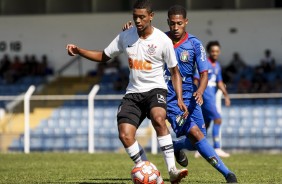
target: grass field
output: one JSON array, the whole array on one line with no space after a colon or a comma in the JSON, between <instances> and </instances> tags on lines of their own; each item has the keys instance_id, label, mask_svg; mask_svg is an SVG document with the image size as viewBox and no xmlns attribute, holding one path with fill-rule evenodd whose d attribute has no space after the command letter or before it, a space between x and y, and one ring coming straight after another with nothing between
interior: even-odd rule
<instances>
[{"instance_id":1,"label":"grass field","mask_svg":"<svg viewBox=\"0 0 282 184\"><path fill-rule=\"evenodd\" d=\"M110 184L131 183L130 172L133 164L126 154L103 153L99 154L75 153L33 153L28 155L22 154L0 154L0 183L10 184L11 183L78 183L84 184L91 183ZM224 159L225 164L236 173L240 183L267 183L271 184L278 183L282 183L282 154L233 154L231 158ZM225 183L224 178L203 159L195 159L192 154L189 154L189 176L182 183ZM168 183L168 177L162 155L150 155L149 153L148 157L158 168L161 172L166 183Z\"/></svg>"}]
</instances>

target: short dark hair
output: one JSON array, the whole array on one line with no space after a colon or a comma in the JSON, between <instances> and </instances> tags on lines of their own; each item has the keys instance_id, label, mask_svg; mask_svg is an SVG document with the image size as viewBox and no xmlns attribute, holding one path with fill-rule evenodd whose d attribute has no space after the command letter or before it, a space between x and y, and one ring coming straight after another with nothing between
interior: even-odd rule
<instances>
[{"instance_id":1,"label":"short dark hair","mask_svg":"<svg viewBox=\"0 0 282 184\"><path fill-rule=\"evenodd\" d=\"M206 47L207 51L209 52L211 48L211 47L216 46L221 47L219 42L217 41L212 41L208 42L208 43Z\"/></svg>"},{"instance_id":2,"label":"short dark hair","mask_svg":"<svg viewBox=\"0 0 282 184\"><path fill-rule=\"evenodd\" d=\"M152 7L152 3L148 0L136 0L136 1L133 6L134 9L145 9L149 12L147 13L152 13L153 11Z\"/></svg>"},{"instance_id":3,"label":"short dark hair","mask_svg":"<svg viewBox=\"0 0 282 184\"><path fill-rule=\"evenodd\" d=\"M186 19L186 14L187 14L186 10L183 6L179 5L173 5L175 6L171 6L168 11L168 17L172 15L182 15L184 19L185 17Z\"/></svg>"}]
</instances>

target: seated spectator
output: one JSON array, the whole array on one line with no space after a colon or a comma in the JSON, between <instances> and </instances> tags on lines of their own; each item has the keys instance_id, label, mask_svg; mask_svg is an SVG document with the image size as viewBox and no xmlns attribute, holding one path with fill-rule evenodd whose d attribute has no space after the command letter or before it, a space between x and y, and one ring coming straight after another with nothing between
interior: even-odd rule
<instances>
[{"instance_id":1,"label":"seated spectator","mask_svg":"<svg viewBox=\"0 0 282 184\"><path fill-rule=\"evenodd\" d=\"M261 66L266 73L271 72L273 68L274 65L275 67L275 60L273 56L272 58L271 51L268 49L266 49L265 52L265 56L261 61Z\"/></svg>"},{"instance_id":2,"label":"seated spectator","mask_svg":"<svg viewBox=\"0 0 282 184\"><path fill-rule=\"evenodd\" d=\"M23 68L23 72L25 76L28 75L30 75L32 68L32 63L31 63L29 55L25 55L24 57Z\"/></svg>"},{"instance_id":3,"label":"seated spectator","mask_svg":"<svg viewBox=\"0 0 282 184\"><path fill-rule=\"evenodd\" d=\"M0 74L3 78L5 72L7 72L9 70L11 63L9 56L7 54L5 55L4 56L0 63Z\"/></svg>"},{"instance_id":4,"label":"seated spectator","mask_svg":"<svg viewBox=\"0 0 282 184\"><path fill-rule=\"evenodd\" d=\"M10 66L7 71L4 72L4 79L5 79L7 83L13 83L23 75L22 71L23 66L21 62L19 57L15 55L14 60L12 64L10 64Z\"/></svg>"},{"instance_id":5,"label":"seated spectator","mask_svg":"<svg viewBox=\"0 0 282 184\"><path fill-rule=\"evenodd\" d=\"M38 67L38 63L39 63L35 55L32 55L30 61L30 65L29 65L31 73L30 71L30 75L35 75L39 72L37 71Z\"/></svg>"},{"instance_id":6,"label":"seated spectator","mask_svg":"<svg viewBox=\"0 0 282 184\"><path fill-rule=\"evenodd\" d=\"M243 72L244 70L247 66L243 60L242 60L240 56L236 51L233 55L233 57L231 61L228 66L224 69L224 74L223 74L226 79L227 84L229 82L233 82L235 76Z\"/></svg>"},{"instance_id":7,"label":"seated spectator","mask_svg":"<svg viewBox=\"0 0 282 184\"><path fill-rule=\"evenodd\" d=\"M251 85L251 81L247 79L248 78L244 75L243 74L240 78L240 80L239 80L237 88L238 88L238 93L248 93L250 91Z\"/></svg>"},{"instance_id":8,"label":"seated spectator","mask_svg":"<svg viewBox=\"0 0 282 184\"><path fill-rule=\"evenodd\" d=\"M53 70L50 68L49 68L48 64L48 60L47 55L43 55L42 58L41 62L38 63L37 68L37 75L41 76L45 76L51 74L53 74Z\"/></svg>"},{"instance_id":9,"label":"seated spectator","mask_svg":"<svg viewBox=\"0 0 282 184\"><path fill-rule=\"evenodd\" d=\"M269 92L269 90L267 80L264 76L264 72L263 68L259 67L256 67L255 70L255 72L252 79L252 88L251 92L256 93L262 93Z\"/></svg>"},{"instance_id":10,"label":"seated spectator","mask_svg":"<svg viewBox=\"0 0 282 184\"><path fill-rule=\"evenodd\" d=\"M277 93L281 93L282 91L282 80L279 75L276 75L275 79L272 84L271 88L271 92Z\"/></svg>"}]
</instances>

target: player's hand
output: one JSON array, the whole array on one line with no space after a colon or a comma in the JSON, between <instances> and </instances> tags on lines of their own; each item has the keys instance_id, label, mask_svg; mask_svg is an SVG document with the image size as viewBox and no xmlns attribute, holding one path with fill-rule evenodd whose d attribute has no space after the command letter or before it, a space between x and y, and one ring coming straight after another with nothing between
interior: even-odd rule
<instances>
[{"instance_id":1,"label":"player's hand","mask_svg":"<svg viewBox=\"0 0 282 184\"><path fill-rule=\"evenodd\" d=\"M181 111L183 111L183 115L182 116L186 118L187 118L187 117L189 114L187 106L184 104L183 100L178 100L178 105Z\"/></svg>"},{"instance_id":2,"label":"player's hand","mask_svg":"<svg viewBox=\"0 0 282 184\"><path fill-rule=\"evenodd\" d=\"M77 55L78 53L79 55L79 51L77 46L73 44L68 44L66 47L67 52L68 50L68 55L73 56Z\"/></svg>"},{"instance_id":3,"label":"player's hand","mask_svg":"<svg viewBox=\"0 0 282 184\"><path fill-rule=\"evenodd\" d=\"M225 106L228 107L231 105L231 101L229 97L227 97L229 96L225 97Z\"/></svg>"},{"instance_id":4,"label":"player's hand","mask_svg":"<svg viewBox=\"0 0 282 184\"><path fill-rule=\"evenodd\" d=\"M132 23L133 22L129 21L127 23L123 25L122 30L123 31L127 30L133 27Z\"/></svg>"},{"instance_id":5,"label":"player's hand","mask_svg":"<svg viewBox=\"0 0 282 184\"><path fill-rule=\"evenodd\" d=\"M195 99L197 104L201 106L203 103L202 93L201 93L197 91L196 92L195 91L193 95Z\"/></svg>"}]
</instances>

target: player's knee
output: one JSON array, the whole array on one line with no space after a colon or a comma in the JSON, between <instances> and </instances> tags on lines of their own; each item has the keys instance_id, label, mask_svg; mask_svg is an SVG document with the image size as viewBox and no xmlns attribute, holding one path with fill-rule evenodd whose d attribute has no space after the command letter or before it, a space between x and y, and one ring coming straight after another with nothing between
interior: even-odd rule
<instances>
[{"instance_id":1,"label":"player's knee","mask_svg":"<svg viewBox=\"0 0 282 184\"><path fill-rule=\"evenodd\" d=\"M190 134L189 137L190 137L196 142L197 142L204 138L204 135L200 129L196 126L195 126L191 128L189 134Z\"/></svg>"},{"instance_id":2,"label":"player's knee","mask_svg":"<svg viewBox=\"0 0 282 184\"><path fill-rule=\"evenodd\" d=\"M125 143L130 142L132 142L133 138L134 140L134 136L133 136L129 133L124 131L120 131L119 134L119 140L120 138L121 142Z\"/></svg>"},{"instance_id":3,"label":"player's knee","mask_svg":"<svg viewBox=\"0 0 282 184\"><path fill-rule=\"evenodd\" d=\"M214 124L221 124L222 123L222 119L220 118L218 119L216 119L214 120Z\"/></svg>"}]
</instances>

